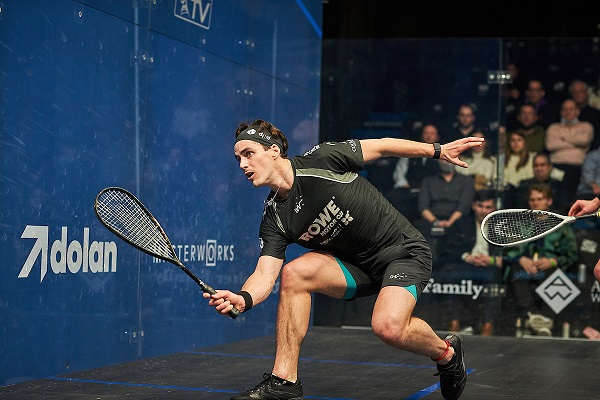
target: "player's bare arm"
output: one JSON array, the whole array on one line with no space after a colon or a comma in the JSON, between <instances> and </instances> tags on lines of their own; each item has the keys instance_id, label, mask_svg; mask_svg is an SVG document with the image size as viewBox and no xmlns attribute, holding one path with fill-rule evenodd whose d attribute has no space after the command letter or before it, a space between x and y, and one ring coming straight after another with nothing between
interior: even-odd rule
<instances>
[{"instance_id":1,"label":"player's bare arm","mask_svg":"<svg viewBox=\"0 0 600 400\"><path fill-rule=\"evenodd\" d=\"M435 150L432 144L403 139L389 138L382 138L380 139L366 139L360 141L363 153L363 158L365 162L372 161L382 157L398 157L409 158L426 157L433 158ZM468 165L457 157L467 149L482 145L484 139L477 137L467 137L442 145L441 146L440 158L450 163L466 168Z\"/></svg>"},{"instance_id":2,"label":"player's bare arm","mask_svg":"<svg viewBox=\"0 0 600 400\"><path fill-rule=\"evenodd\" d=\"M251 297L253 307L266 299L270 294L283 265L283 260L268 256L261 256L258 261L255 271L251 274L243 285L242 290L248 293ZM217 293L212 295L204 294L204 298L210 298L209 305L214 307L220 313L227 314L233 306L241 311L247 311L248 307L246 300L242 295L234 293L228 290L217 290Z\"/></svg>"}]
</instances>

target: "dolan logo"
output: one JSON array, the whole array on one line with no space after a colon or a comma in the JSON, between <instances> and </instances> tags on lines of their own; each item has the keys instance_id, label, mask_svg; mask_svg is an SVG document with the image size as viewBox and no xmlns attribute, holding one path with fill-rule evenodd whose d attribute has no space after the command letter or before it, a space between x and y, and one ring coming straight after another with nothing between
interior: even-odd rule
<instances>
[{"instance_id":1,"label":"dolan logo","mask_svg":"<svg viewBox=\"0 0 600 400\"><path fill-rule=\"evenodd\" d=\"M27 225L22 233L21 238L36 240L18 276L20 278L28 278L36 261L40 257L40 282L42 282L48 270L48 258L50 258L50 267L54 274L64 274L68 271L72 273L86 272L99 273L116 272L117 266L117 247L115 241L105 242L90 241L89 234L89 228L83 228L83 243L76 240L68 241L68 227L61 227L61 239L54 241L51 247L49 247L49 226L41 226Z\"/></svg>"}]
</instances>

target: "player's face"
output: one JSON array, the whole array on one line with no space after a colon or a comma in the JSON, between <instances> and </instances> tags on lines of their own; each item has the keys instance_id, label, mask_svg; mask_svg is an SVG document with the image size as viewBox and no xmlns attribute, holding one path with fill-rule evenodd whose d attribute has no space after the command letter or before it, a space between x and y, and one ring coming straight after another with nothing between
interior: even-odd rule
<instances>
[{"instance_id":1,"label":"player's face","mask_svg":"<svg viewBox=\"0 0 600 400\"><path fill-rule=\"evenodd\" d=\"M546 197L543 193L536 190L531 190L529 197L529 208L533 210L549 211L550 207L552 204L552 199Z\"/></svg>"},{"instance_id":2,"label":"player's face","mask_svg":"<svg viewBox=\"0 0 600 400\"><path fill-rule=\"evenodd\" d=\"M495 206L494 202L491 198L490 200L478 201L474 201L472 205L473 210L477 221L482 222L485 217L493 211L495 210Z\"/></svg>"},{"instance_id":3,"label":"player's face","mask_svg":"<svg viewBox=\"0 0 600 400\"><path fill-rule=\"evenodd\" d=\"M250 140L241 140L234 145L234 153L240 167L249 181L256 187L267 186L271 181L271 176L274 170L275 163L272 149L265 150L261 144Z\"/></svg>"}]
</instances>

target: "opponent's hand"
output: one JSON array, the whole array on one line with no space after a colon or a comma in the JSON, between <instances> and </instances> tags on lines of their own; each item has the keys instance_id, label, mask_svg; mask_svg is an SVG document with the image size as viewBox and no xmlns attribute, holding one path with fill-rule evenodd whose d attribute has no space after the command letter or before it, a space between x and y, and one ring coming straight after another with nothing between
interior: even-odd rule
<instances>
[{"instance_id":1,"label":"opponent's hand","mask_svg":"<svg viewBox=\"0 0 600 400\"><path fill-rule=\"evenodd\" d=\"M243 300L242 296L236 294L230 291L226 290L216 290L216 293L212 295L208 293L203 293L203 297L209 299L209 306L215 307L216 310L221 314L227 315L235 306L239 311L241 307L236 307L236 305L243 305Z\"/></svg>"},{"instance_id":2,"label":"opponent's hand","mask_svg":"<svg viewBox=\"0 0 600 400\"><path fill-rule=\"evenodd\" d=\"M600 201L597 197L592 200L577 200L571 207L568 213L569 216L577 216L594 213L600 208Z\"/></svg>"},{"instance_id":3,"label":"opponent's hand","mask_svg":"<svg viewBox=\"0 0 600 400\"><path fill-rule=\"evenodd\" d=\"M469 166L466 163L458 158L465 150L482 145L485 139L478 137L467 137L442 145L441 146L441 151L440 158L450 163L466 168Z\"/></svg>"}]
</instances>

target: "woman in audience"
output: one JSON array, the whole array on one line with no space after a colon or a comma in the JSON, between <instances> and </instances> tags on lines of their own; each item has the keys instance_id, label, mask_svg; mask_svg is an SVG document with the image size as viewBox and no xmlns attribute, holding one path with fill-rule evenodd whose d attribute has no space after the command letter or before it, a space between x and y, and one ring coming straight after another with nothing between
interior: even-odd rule
<instances>
[{"instance_id":1,"label":"woman in audience","mask_svg":"<svg viewBox=\"0 0 600 400\"><path fill-rule=\"evenodd\" d=\"M475 191L487 189L491 187L496 176L496 171L497 165L496 158L491 154L490 145L486 140L482 146L470 149L462 154L461 159L466 162L469 166L468 168L456 168L457 172L463 175L473 176L474 180ZM481 130L477 130L470 136L485 138L485 136Z\"/></svg>"},{"instance_id":2,"label":"woman in audience","mask_svg":"<svg viewBox=\"0 0 600 400\"><path fill-rule=\"evenodd\" d=\"M526 139L523 133L517 132L513 132L509 134L509 144L506 154L504 170L504 185L506 208L512 208L516 206L519 184L524 180L534 178L533 164L533 160L536 154L528 150L526 144Z\"/></svg>"}]
</instances>

